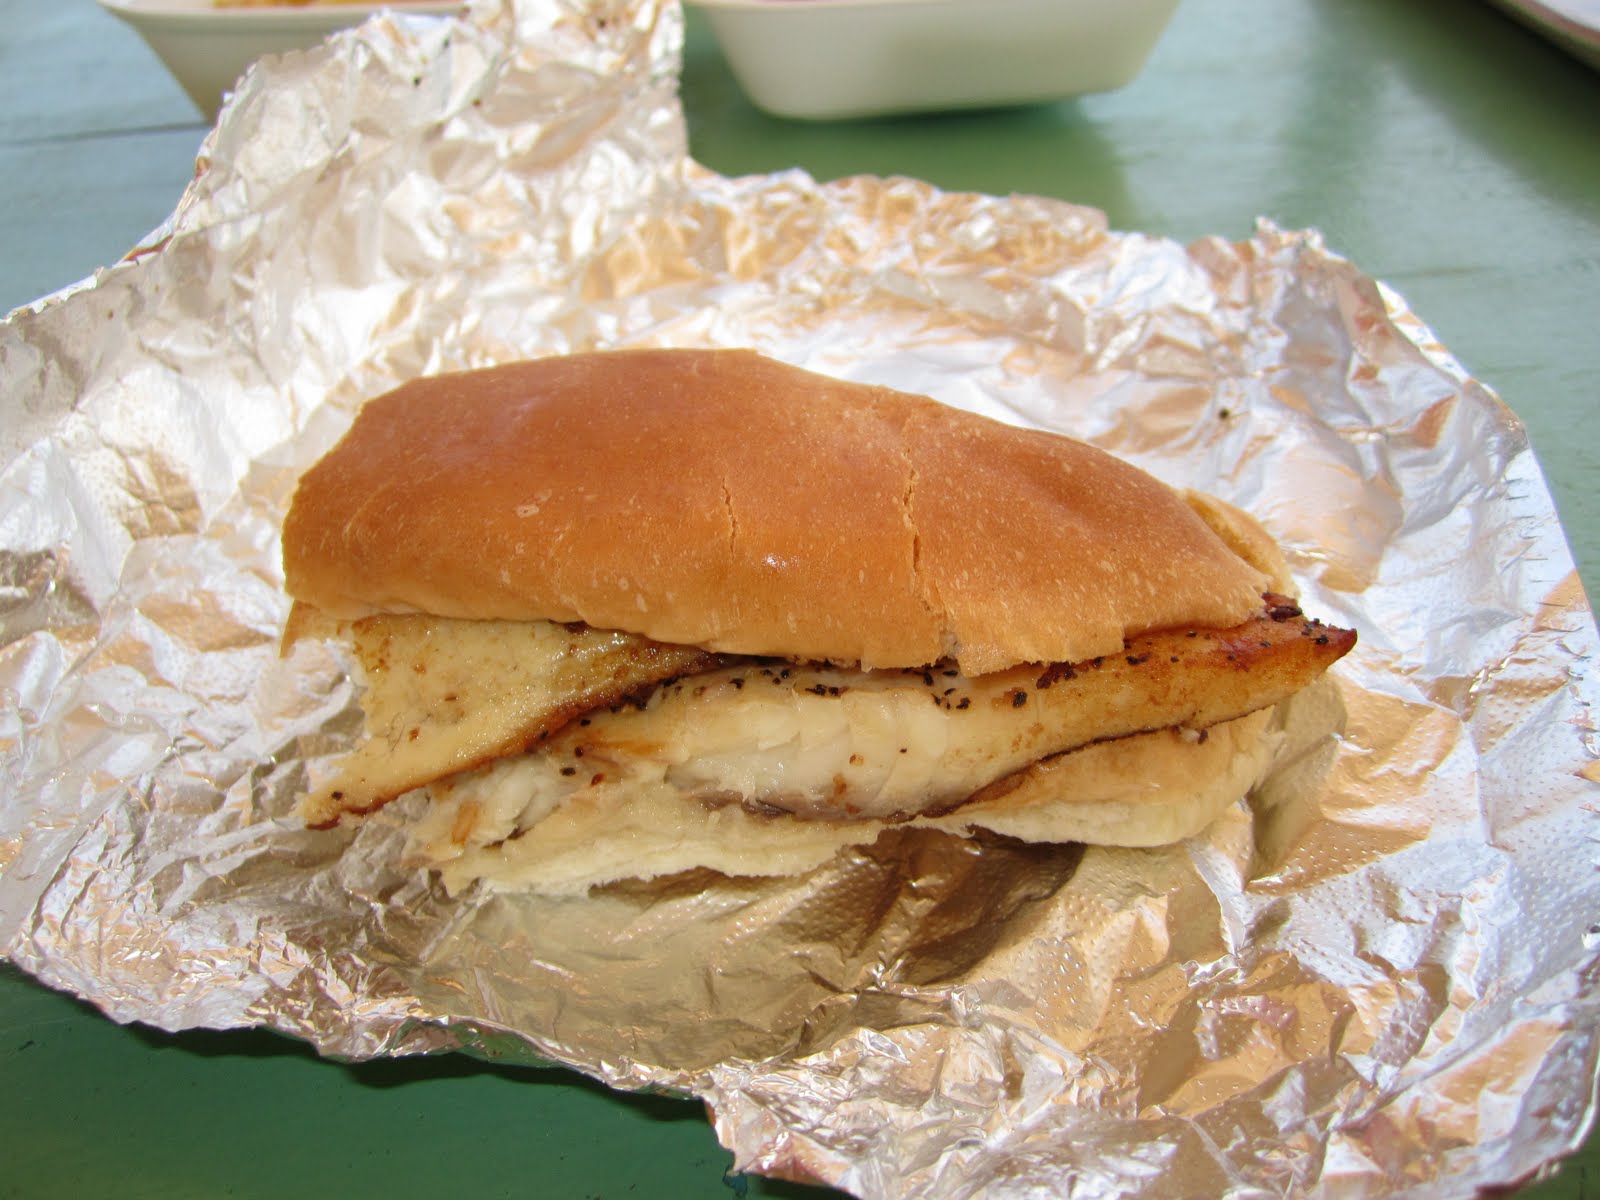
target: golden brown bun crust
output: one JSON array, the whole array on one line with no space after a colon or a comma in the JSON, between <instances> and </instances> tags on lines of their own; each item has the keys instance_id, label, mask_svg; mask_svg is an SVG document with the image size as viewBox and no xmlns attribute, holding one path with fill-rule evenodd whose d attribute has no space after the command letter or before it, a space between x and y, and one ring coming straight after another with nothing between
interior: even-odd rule
<instances>
[{"instance_id":1,"label":"golden brown bun crust","mask_svg":"<svg viewBox=\"0 0 1600 1200\"><path fill-rule=\"evenodd\" d=\"M413 610L458 617L574 621L727 652L903 667L952 657L973 674L1024 662L1072 661L1117 651L1125 637L1161 627L1236 625L1258 608L1263 581L1175 491L1110 455L1064 437L1002 425L904 392L832 380L745 351L645 350L559 357L416 381L367 403L342 441L303 477L284 527L284 560L289 593L335 617Z\"/></svg>"}]
</instances>

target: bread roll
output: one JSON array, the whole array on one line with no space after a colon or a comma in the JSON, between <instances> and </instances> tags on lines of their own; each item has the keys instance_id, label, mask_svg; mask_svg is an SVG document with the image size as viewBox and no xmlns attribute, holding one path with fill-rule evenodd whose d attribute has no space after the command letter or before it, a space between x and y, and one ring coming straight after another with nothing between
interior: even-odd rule
<instances>
[{"instance_id":1,"label":"bread roll","mask_svg":"<svg viewBox=\"0 0 1600 1200\"><path fill-rule=\"evenodd\" d=\"M283 533L289 593L335 618L407 610L463 618L572 621L715 651L900 668L950 659L971 675L1026 662L1068 662L1115 652L1127 637L1158 628L1233 626L1257 610L1267 581L1173 490L1117 458L1075 440L1003 424L900 392L825 378L746 351L648 350L573 355L419 380L366 404L343 440L302 479Z\"/></svg>"}]
</instances>

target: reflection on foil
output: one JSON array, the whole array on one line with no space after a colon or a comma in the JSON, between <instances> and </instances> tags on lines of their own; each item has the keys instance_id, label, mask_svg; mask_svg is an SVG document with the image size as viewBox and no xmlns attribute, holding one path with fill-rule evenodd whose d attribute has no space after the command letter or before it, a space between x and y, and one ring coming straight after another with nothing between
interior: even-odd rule
<instances>
[{"instance_id":1,"label":"reflection on foil","mask_svg":"<svg viewBox=\"0 0 1600 1200\"><path fill-rule=\"evenodd\" d=\"M268 1025L349 1057L454 1048L568 1064L622 1087L666 1087L704 1097L741 1168L825 1181L866 1196L1456 1194L1521 1177L1581 1140L1597 1052L1596 833L1595 629L1522 428L1395 296L1306 235L1263 225L1249 241L1186 245L1109 231L1100 213L1040 198L946 195L912 179L720 178L689 161L675 89L682 16L670 3L485 2L460 20L384 16L318 50L269 63L241 85L173 218L129 261L0 325L0 631L0 948L21 967L124 1018L166 1027ZM1344 736L1303 745L1262 793L1189 843L1152 851L1033 847L902 830L798 880L683 879L606 889L582 901L474 893L453 901L429 878L397 869L404 804L353 831L307 832L288 815L310 762L347 744L360 718L338 660L311 646L284 663L277 530L297 473L337 437L360 401L416 374L578 348L642 345L749 345L794 363L1092 439L1179 486L1201 486L1255 511L1287 548L1311 610L1360 631L1361 647L1337 669Z\"/></svg>"}]
</instances>

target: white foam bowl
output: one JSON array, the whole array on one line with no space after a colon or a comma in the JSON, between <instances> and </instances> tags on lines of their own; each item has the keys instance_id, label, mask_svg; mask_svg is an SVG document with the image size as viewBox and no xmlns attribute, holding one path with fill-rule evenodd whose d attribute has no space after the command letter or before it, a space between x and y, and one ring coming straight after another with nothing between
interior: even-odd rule
<instances>
[{"instance_id":1,"label":"white foam bowl","mask_svg":"<svg viewBox=\"0 0 1600 1200\"><path fill-rule=\"evenodd\" d=\"M739 83L759 109L788 118L819 119L1027 104L1119 88L1140 72L1177 5L1177 0L689 0L700 9Z\"/></svg>"},{"instance_id":2,"label":"white foam bowl","mask_svg":"<svg viewBox=\"0 0 1600 1200\"><path fill-rule=\"evenodd\" d=\"M259 57L313 46L334 31L359 24L385 7L408 13L445 13L457 11L459 4L412 0L400 4L366 3L309 4L290 6L219 7L210 0L98 0L102 7L135 28L205 115L214 120L225 93L232 90L247 67Z\"/></svg>"}]
</instances>

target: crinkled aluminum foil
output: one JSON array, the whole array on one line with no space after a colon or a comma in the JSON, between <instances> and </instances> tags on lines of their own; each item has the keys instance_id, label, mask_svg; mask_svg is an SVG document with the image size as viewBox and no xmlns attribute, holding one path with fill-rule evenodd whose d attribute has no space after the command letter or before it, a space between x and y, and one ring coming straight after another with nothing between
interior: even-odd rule
<instances>
[{"instance_id":1,"label":"crinkled aluminum foil","mask_svg":"<svg viewBox=\"0 0 1600 1200\"><path fill-rule=\"evenodd\" d=\"M950 195L908 179L719 178L689 161L675 90L682 17L671 4L526 0L476 8L465 21L383 17L313 53L270 62L249 78L204 146L200 172L168 223L129 261L1 325L0 764L0 948L21 967L123 1019L169 1028L266 1025L351 1057L457 1048L567 1064L621 1087L660 1086L705 1097L740 1169L821 1180L865 1196L1459 1195L1524 1176L1579 1142L1590 1118L1599 1011L1595 626L1519 422L1451 359L1400 299L1304 234L1263 225L1248 242L1187 245L1108 231L1101 214L1045 199ZM1312 612L1360 629L1361 647L1337 669L1349 720L1336 759L1292 772L1195 841L1154 852L979 844L901 832L797 881L690 879L565 901L487 894L451 901L427 878L394 869L402 813L386 812L355 832L305 832L288 814L309 760L346 743L359 718L334 658L281 661L278 526L296 474L336 438L359 401L419 373L596 346L731 344L1093 440L1178 484L1205 487L1257 512L1287 546Z\"/></svg>"}]
</instances>

